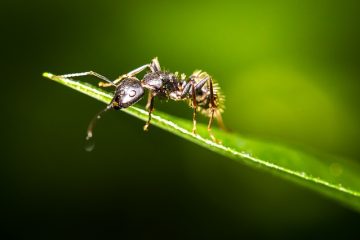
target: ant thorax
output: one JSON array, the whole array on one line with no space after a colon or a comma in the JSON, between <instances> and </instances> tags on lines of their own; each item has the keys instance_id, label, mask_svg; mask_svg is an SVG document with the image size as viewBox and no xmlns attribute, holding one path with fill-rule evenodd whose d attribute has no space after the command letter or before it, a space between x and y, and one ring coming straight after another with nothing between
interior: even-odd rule
<instances>
[{"instance_id":1,"label":"ant thorax","mask_svg":"<svg viewBox=\"0 0 360 240\"><path fill-rule=\"evenodd\" d=\"M142 85L146 88L152 91L157 96L161 98L165 98L175 100L181 100L180 96L185 80L183 80L179 77L177 73L173 73L164 71L159 71L155 72L150 72L146 74L145 75L142 80Z\"/></svg>"}]
</instances>

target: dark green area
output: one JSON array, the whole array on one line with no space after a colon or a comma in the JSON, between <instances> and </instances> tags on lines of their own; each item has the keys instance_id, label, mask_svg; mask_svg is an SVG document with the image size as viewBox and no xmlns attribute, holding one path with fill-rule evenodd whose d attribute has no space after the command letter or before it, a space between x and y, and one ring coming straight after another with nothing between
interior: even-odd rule
<instances>
[{"instance_id":1,"label":"dark green area","mask_svg":"<svg viewBox=\"0 0 360 240\"><path fill-rule=\"evenodd\" d=\"M152 57L158 56L161 64L168 69L189 74L195 69L200 68L210 73L218 80L227 98L224 120L232 130L245 136L277 142L315 153L319 152L360 160L359 60L360 52L359 7L357 1L232 1L210 2L181 1L168 3L157 1L134 1L130 3L115 1L39 1L5 0L0 3L2 60L2 99L1 210L3 235L25 238L62 238L69 236L106 238L110 235L149 238L231 238L245 236L251 237L302 238L348 238L357 232L360 221L357 213L313 192L292 183L252 169L206 150L154 127L146 135L142 130L143 122L120 112L107 113L96 128L96 150L90 153L83 150L86 127L92 116L102 108L103 104L44 80L40 74L46 70L58 74L93 70L112 78L150 61ZM191 110L184 104L156 102L156 109L184 118L191 118Z\"/></svg>"}]
</instances>

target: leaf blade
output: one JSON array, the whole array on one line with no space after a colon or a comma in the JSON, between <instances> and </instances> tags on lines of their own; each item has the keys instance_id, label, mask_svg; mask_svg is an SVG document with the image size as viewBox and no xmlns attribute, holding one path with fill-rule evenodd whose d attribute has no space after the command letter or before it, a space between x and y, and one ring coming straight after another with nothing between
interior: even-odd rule
<instances>
[{"instance_id":1,"label":"leaf blade","mask_svg":"<svg viewBox=\"0 0 360 240\"><path fill-rule=\"evenodd\" d=\"M157 111L152 118L152 124L181 137L220 154L228 157L247 165L269 171L276 175L304 186L326 195L360 212L360 167L353 162L346 160L342 160L329 156L318 157L277 144L245 138L232 133L225 132L214 129L214 132L218 138L222 140L222 144L215 143L208 138L203 136L208 136L206 126L202 124L198 124L198 128L199 136L191 133L192 123L183 119L168 115ZM44 73L43 76L57 82L83 93L107 104L111 101L113 94L92 85L82 82L56 76L50 73ZM146 121L148 116L146 111L136 107L131 106L123 111L142 120Z\"/></svg>"}]
</instances>

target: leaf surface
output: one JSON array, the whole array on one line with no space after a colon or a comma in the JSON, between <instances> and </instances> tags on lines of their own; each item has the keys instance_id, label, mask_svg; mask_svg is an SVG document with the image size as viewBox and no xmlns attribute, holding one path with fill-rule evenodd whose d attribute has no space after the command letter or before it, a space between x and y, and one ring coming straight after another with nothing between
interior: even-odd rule
<instances>
[{"instance_id":1,"label":"leaf surface","mask_svg":"<svg viewBox=\"0 0 360 240\"><path fill-rule=\"evenodd\" d=\"M191 134L192 122L157 111L153 115L151 124L217 153L225 156L246 165L270 172L285 179L289 180L323 194L337 201L360 212L360 169L359 165L352 161L331 156L322 155L317 156L293 149L279 144L247 138L234 133L226 132L214 129L214 135L221 140L221 144L213 142L209 136L206 125L202 124L198 124L198 135ZM111 101L113 94L102 89L86 83L66 78L59 77L50 73L44 73L43 76L57 82L83 93L107 104ZM133 116L146 121L148 117L147 111L132 106L121 110Z\"/></svg>"}]
</instances>

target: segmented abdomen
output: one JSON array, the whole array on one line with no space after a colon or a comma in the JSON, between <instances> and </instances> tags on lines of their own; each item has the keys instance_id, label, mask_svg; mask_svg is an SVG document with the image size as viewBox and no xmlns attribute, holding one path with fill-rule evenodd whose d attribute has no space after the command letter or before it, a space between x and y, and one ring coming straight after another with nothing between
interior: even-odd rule
<instances>
[{"instance_id":1,"label":"segmented abdomen","mask_svg":"<svg viewBox=\"0 0 360 240\"><path fill-rule=\"evenodd\" d=\"M205 78L206 77L210 77L211 81L212 81L214 102L217 114L221 113L224 111L225 105L224 106L225 100L225 96L223 95L221 90L217 82L211 78L211 76L206 73L199 70L197 70L191 75L194 76L194 81L198 82ZM211 103L210 84L208 80L207 83L200 89L196 92L197 111L201 112L204 115L210 117L211 115ZM192 99L189 99L189 105L192 106Z\"/></svg>"}]
</instances>

